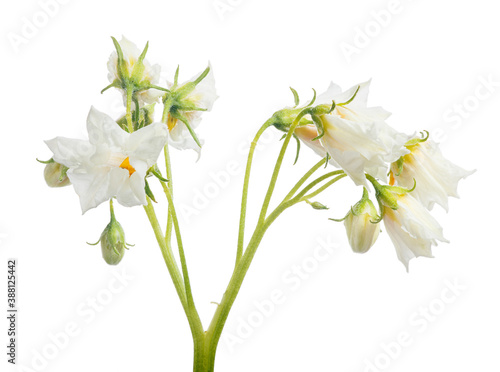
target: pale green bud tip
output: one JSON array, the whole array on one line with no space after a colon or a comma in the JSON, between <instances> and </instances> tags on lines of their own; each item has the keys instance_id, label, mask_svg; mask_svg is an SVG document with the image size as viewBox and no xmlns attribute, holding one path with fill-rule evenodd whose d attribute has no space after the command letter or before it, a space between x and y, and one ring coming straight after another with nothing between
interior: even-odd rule
<instances>
[{"instance_id":1,"label":"pale green bud tip","mask_svg":"<svg viewBox=\"0 0 500 372\"><path fill-rule=\"evenodd\" d=\"M108 224L101 235L100 241L101 243L102 255L105 261L110 265L117 265L122 259L124 255L126 247L125 236L123 228L119 222L112 218L111 222Z\"/></svg>"},{"instance_id":2,"label":"pale green bud tip","mask_svg":"<svg viewBox=\"0 0 500 372\"><path fill-rule=\"evenodd\" d=\"M371 209L367 203L365 211L358 215L351 213L347 216L344 222L350 246L355 253L365 253L373 246L377 239L380 231L379 225L372 222L377 216Z\"/></svg>"},{"instance_id":3,"label":"pale green bud tip","mask_svg":"<svg viewBox=\"0 0 500 372\"><path fill-rule=\"evenodd\" d=\"M349 242L352 249L355 253L366 253L375 243L378 237L380 229L377 223L381 220L373 203L369 198L368 191L364 187L362 199L352 207L350 212L345 216L344 223Z\"/></svg>"},{"instance_id":4,"label":"pale green bud tip","mask_svg":"<svg viewBox=\"0 0 500 372\"><path fill-rule=\"evenodd\" d=\"M306 203L310 205L313 209L318 210L328 210L329 208L321 203L316 201L317 202L311 202L307 200L306 199Z\"/></svg>"},{"instance_id":5,"label":"pale green bud tip","mask_svg":"<svg viewBox=\"0 0 500 372\"><path fill-rule=\"evenodd\" d=\"M71 183L67 175L68 168L60 163L55 162L51 162L46 164L44 171L44 177L46 182L49 187L54 187L54 188L67 186L72 184Z\"/></svg>"}]
</instances>

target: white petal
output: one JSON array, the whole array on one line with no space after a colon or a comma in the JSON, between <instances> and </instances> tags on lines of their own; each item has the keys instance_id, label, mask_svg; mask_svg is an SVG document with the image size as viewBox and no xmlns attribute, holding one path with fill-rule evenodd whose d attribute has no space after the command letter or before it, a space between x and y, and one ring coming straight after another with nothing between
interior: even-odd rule
<instances>
[{"instance_id":1,"label":"white petal","mask_svg":"<svg viewBox=\"0 0 500 372\"><path fill-rule=\"evenodd\" d=\"M398 201L398 208L397 213L399 216L399 220L403 228L410 234L415 237L433 240L438 240L444 242L448 242L444 237L442 228L437 221L421 203L414 198L410 193Z\"/></svg>"},{"instance_id":2,"label":"white petal","mask_svg":"<svg viewBox=\"0 0 500 372\"><path fill-rule=\"evenodd\" d=\"M323 158L326 157L326 153L327 153L320 140L311 141L318 136L318 132L314 124L308 124L295 129L294 134L305 144L316 152L320 156Z\"/></svg>"},{"instance_id":3,"label":"white petal","mask_svg":"<svg viewBox=\"0 0 500 372\"><path fill-rule=\"evenodd\" d=\"M432 241L414 237L402 229L396 218L391 215L395 212L391 210L386 212L386 216L384 218L384 224L387 230L389 236L395 247L398 259L403 263L408 271L409 269L409 261L413 258L421 256L433 258L431 249Z\"/></svg>"},{"instance_id":4,"label":"white petal","mask_svg":"<svg viewBox=\"0 0 500 372\"><path fill-rule=\"evenodd\" d=\"M129 134L122 129L121 129L117 123L108 115L99 111L93 107L91 107L87 120L87 129L90 143L94 145L105 144L112 148L122 148Z\"/></svg>"},{"instance_id":5,"label":"white petal","mask_svg":"<svg viewBox=\"0 0 500 372\"><path fill-rule=\"evenodd\" d=\"M110 187L109 168L102 167L92 169L89 171L69 169L68 176L74 187L75 191L80 197L80 202L83 213L92 208L96 207L103 202L108 200L113 196L110 192ZM124 172L126 173L124 181L128 172Z\"/></svg>"},{"instance_id":6,"label":"white petal","mask_svg":"<svg viewBox=\"0 0 500 372\"><path fill-rule=\"evenodd\" d=\"M404 168L402 173L397 177L398 170L395 164L393 164L392 170L398 185L409 188L413 187L414 179L416 183L416 188L411 194L430 210L435 203L439 204L448 212L448 197L458 197L457 189L459 181L464 178L475 172L462 169L444 158L437 144L431 140L427 140L426 142L413 146L411 154L405 156Z\"/></svg>"},{"instance_id":7,"label":"white petal","mask_svg":"<svg viewBox=\"0 0 500 372\"><path fill-rule=\"evenodd\" d=\"M213 69L209 63L210 70L205 78L197 85L193 91L189 94L188 99L192 102L198 107L207 109L207 112L211 110L215 101L218 97L216 93L214 76ZM188 82L194 81L202 73L199 73L189 80Z\"/></svg>"},{"instance_id":8,"label":"white petal","mask_svg":"<svg viewBox=\"0 0 500 372\"><path fill-rule=\"evenodd\" d=\"M127 207L131 207L139 205L143 205L147 204L146 196L145 191L145 184L144 177L136 172L129 177L128 172L125 172L126 176L126 180L117 179L118 182L121 182L122 188L121 186L115 195L118 202L122 205Z\"/></svg>"},{"instance_id":9,"label":"white petal","mask_svg":"<svg viewBox=\"0 0 500 372\"><path fill-rule=\"evenodd\" d=\"M53 157L55 161L70 168L79 166L81 163L86 161L95 152L95 146L92 146L88 141L75 139L71 139L63 137L57 137L53 139L45 141L45 142L54 155Z\"/></svg>"},{"instance_id":10,"label":"white petal","mask_svg":"<svg viewBox=\"0 0 500 372\"><path fill-rule=\"evenodd\" d=\"M130 135L124 147L126 154L130 156L131 160L142 160L150 167L155 164L162 149L167 142L168 136L168 130L166 125L162 123L153 123L134 132Z\"/></svg>"},{"instance_id":11,"label":"white petal","mask_svg":"<svg viewBox=\"0 0 500 372\"><path fill-rule=\"evenodd\" d=\"M326 91L319 95L317 97L315 104L331 104L333 100L337 100L336 99L342 92L342 91L341 87L336 84L332 82L330 82L330 84Z\"/></svg>"}]
</instances>

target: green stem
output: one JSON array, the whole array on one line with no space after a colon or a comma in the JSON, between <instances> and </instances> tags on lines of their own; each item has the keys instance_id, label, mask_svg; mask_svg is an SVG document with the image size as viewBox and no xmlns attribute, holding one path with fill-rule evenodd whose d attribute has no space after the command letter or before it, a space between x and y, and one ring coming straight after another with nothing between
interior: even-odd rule
<instances>
[{"instance_id":1,"label":"green stem","mask_svg":"<svg viewBox=\"0 0 500 372\"><path fill-rule=\"evenodd\" d=\"M131 88L127 88L126 93L126 117L129 134L133 132L133 125L131 108L133 91Z\"/></svg>"},{"instance_id":2,"label":"green stem","mask_svg":"<svg viewBox=\"0 0 500 372\"><path fill-rule=\"evenodd\" d=\"M299 192L296 197L301 198L310 190L315 186L325 180L333 176L338 175L345 175L343 170L336 170L338 171L333 171L323 175L319 177L310 183Z\"/></svg>"},{"instance_id":3,"label":"green stem","mask_svg":"<svg viewBox=\"0 0 500 372\"><path fill-rule=\"evenodd\" d=\"M244 279L257 250L267 230L276 219L287 209L298 203L302 202L309 198L312 194L316 195L323 191L334 183L346 176L345 173L332 180L310 195L302 196L300 194L293 198L280 204L265 220L262 225L257 227L238 265L233 272L230 282L220 304L218 306L211 323L206 333L205 340L205 356L206 360L205 365L206 367L205 372L213 372L214 368L216 350L221 334L229 313L242 285Z\"/></svg>"},{"instance_id":4,"label":"green stem","mask_svg":"<svg viewBox=\"0 0 500 372\"><path fill-rule=\"evenodd\" d=\"M147 204L144 208L153 230L161 251L168 270L179 298L185 311L187 311L187 301L183 278L178 268L170 245L166 243L153 206L150 199L147 197Z\"/></svg>"},{"instance_id":5,"label":"green stem","mask_svg":"<svg viewBox=\"0 0 500 372\"><path fill-rule=\"evenodd\" d=\"M247 160L246 168L243 187L241 206L239 226L238 240L236 260L236 264L237 266L243 254L244 239L244 235L246 218L246 210L248 195L248 189L249 185L250 175L254 152L259 139L263 133L272 123L269 119L261 127L255 136L251 143Z\"/></svg>"},{"instance_id":6,"label":"green stem","mask_svg":"<svg viewBox=\"0 0 500 372\"><path fill-rule=\"evenodd\" d=\"M205 336L201 322L193 302L192 298L190 287L188 291L185 284L189 285L189 280L187 274L187 269L183 253L181 257L184 280L178 268L170 245L165 239L154 210L151 200L147 198L148 203L144 208L155 234L158 243L164 259L187 318L193 338L194 350L194 371L203 371L204 355L204 344ZM179 250L183 252L182 245L180 238L180 232L177 224L176 232L178 239Z\"/></svg>"},{"instance_id":7,"label":"green stem","mask_svg":"<svg viewBox=\"0 0 500 372\"><path fill-rule=\"evenodd\" d=\"M303 201L307 200L316 196L320 193L325 190L333 184L339 180L345 177L347 177L347 174L340 174L339 176L331 180L324 185L313 192L302 197L301 198L300 200Z\"/></svg>"},{"instance_id":8,"label":"green stem","mask_svg":"<svg viewBox=\"0 0 500 372\"><path fill-rule=\"evenodd\" d=\"M292 198L299 189L307 180L311 175L323 165L325 164L326 160L327 159L322 159L309 170L296 184L290 191L286 196L283 201L284 202Z\"/></svg>"},{"instance_id":9,"label":"green stem","mask_svg":"<svg viewBox=\"0 0 500 372\"><path fill-rule=\"evenodd\" d=\"M168 182L166 186L170 191L171 196L173 199L173 186L172 173L170 157L169 152L169 147L168 142L164 147L164 154L166 170L166 175ZM173 223L172 219L172 215L169 210L167 218L167 223L165 237L169 243L171 240Z\"/></svg>"},{"instance_id":10,"label":"green stem","mask_svg":"<svg viewBox=\"0 0 500 372\"><path fill-rule=\"evenodd\" d=\"M294 120L288 131L279 154L268 188L263 204L257 225L257 226L261 226L263 224L266 217L270 202L276 183L286 150L296 128L303 116L301 112Z\"/></svg>"},{"instance_id":11,"label":"green stem","mask_svg":"<svg viewBox=\"0 0 500 372\"><path fill-rule=\"evenodd\" d=\"M162 181L163 188L168 200L169 210L169 214L172 216L172 220L176 237L181 262L181 266L183 275L186 294L189 307L195 309L194 304L189 277L185 255L178 221L176 213L173 202L173 199L169 188Z\"/></svg>"}]
</instances>

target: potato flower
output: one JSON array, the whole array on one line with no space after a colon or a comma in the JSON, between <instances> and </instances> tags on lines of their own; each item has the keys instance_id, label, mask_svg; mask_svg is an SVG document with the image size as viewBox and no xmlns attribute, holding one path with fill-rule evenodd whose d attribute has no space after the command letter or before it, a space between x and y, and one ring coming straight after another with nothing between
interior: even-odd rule
<instances>
[{"instance_id":1,"label":"potato flower","mask_svg":"<svg viewBox=\"0 0 500 372\"><path fill-rule=\"evenodd\" d=\"M167 141L168 131L163 123L154 123L131 133L126 132L110 117L92 107L87 118L87 128L89 140L72 139L59 137L46 141L47 145L53 153L53 160L68 167L67 175L80 199L81 208L83 213L109 199L115 197L120 204L129 207L146 204L145 183L145 177L149 168L155 164L160 152Z\"/></svg>"}]
</instances>

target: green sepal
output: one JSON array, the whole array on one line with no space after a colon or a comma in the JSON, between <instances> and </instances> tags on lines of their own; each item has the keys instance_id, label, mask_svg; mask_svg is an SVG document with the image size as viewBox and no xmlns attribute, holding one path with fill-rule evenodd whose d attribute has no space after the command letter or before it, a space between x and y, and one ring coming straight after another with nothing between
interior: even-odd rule
<instances>
[{"instance_id":1,"label":"green sepal","mask_svg":"<svg viewBox=\"0 0 500 372\"><path fill-rule=\"evenodd\" d=\"M323 124L321 119L319 116L312 114L311 113L311 117L318 131L318 136L312 139L311 141L315 141L321 139L324 135L325 133Z\"/></svg>"},{"instance_id":2,"label":"green sepal","mask_svg":"<svg viewBox=\"0 0 500 372\"><path fill-rule=\"evenodd\" d=\"M420 143L426 142L429 138L430 135L428 131L427 130L423 130L425 131L420 132L421 136L421 138L414 138L408 141L405 145L405 147L410 147L416 145Z\"/></svg>"},{"instance_id":3,"label":"green sepal","mask_svg":"<svg viewBox=\"0 0 500 372\"><path fill-rule=\"evenodd\" d=\"M175 110L176 111L170 112L173 117L183 122L186 126L190 134L197 145L201 148L202 146L194 130L193 130L186 117L183 116L179 111Z\"/></svg>"},{"instance_id":4,"label":"green sepal","mask_svg":"<svg viewBox=\"0 0 500 372\"><path fill-rule=\"evenodd\" d=\"M156 164L154 166L150 168L151 174L152 174L160 180L160 181L165 182L169 182L168 179L164 178L161 174L159 169L158 168Z\"/></svg>"},{"instance_id":5,"label":"green sepal","mask_svg":"<svg viewBox=\"0 0 500 372\"><path fill-rule=\"evenodd\" d=\"M414 185L412 189L402 188L404 187L395 186L381 185L375 178L368 174L366 174L366 178L371 182L375 189L377 200L378 200L382 211L382 206L388 207L394 210L398 210L398 200L400 195L404 195L414 190L416 186L416 182L414 179Z\"/></svg>"},{"instance_id":6,"label":"green sepal","mask_svg":"<svg viewBox=\"0 0 500 372\"><path fill-rule=\"evenodd\" d=\"M313 93L313 97L310 102L305 106L308 107L312 105L313 105L316 100L317 94L316 90L313 88L312 87Z\"/></svg>"},{"instance_id":7,"label":"green sepal","mask_svg":"<svg viewBox=\"0 0 500 372\"><path fill-rule=\"evenodd\" d=\"M134 64L131 74L131 78L133 81L140 82L140 80L139 80L142 76L145 69L144 63L143 62L144 60L149 47L149 42L148 40L145 47L135 63Z\"/></svg>"},{"instance_id":8,"label":"green sepal","mask_svg":"<svg viewBox=\"0 0 500 372\"><path fill-rule=\"evenodd\" d=\"M329 163L329 161L331 158L330 154L327 151L325 158L325 164L324 168L326 169Z\"/></svg>"},{"instance_id":9,"label":"green sepal","mask_svg":"<svg viewBox=\"0 0 500 372\"><path fill-rule=\"evenodd\" d=\"M404 169L404 156L402 156L396 161L397 173L396 172L395 176L399 177L403 171Z\"/></svg>"},{"instance_id":10,"label":"green sepal","mask_svg":"<svg viewBox=\"0 0 500 372\"><path fill-rule=\"evenodd\" d=\"M301 150L301 144L299 139L294 133L293 136L295 138L297 145L296 156L293 164L294 166L297 162L299 158L300 148Z\"/></svg>"},{"instance_id":11,"label":"green sepal","mask_svg":"<svg viewBox=\"0 0 500 372\"><path fill-rule=\"evenodd\" d=\"M107 90L113 87L118 88L122 87L121 86L121 84L119 80L117 79L116 78L113 82L104 88L102 89L100 93L102 94Z\"/></svg>"},{"instance_id":12,"label":"green sepal","mask_svg":"<svg viewBox=\"0 0 500 372\"><path fill-rule=\"evenodd\" d=\"M180 66L178 65L175 72L174 77L174 83L173 88L176 88L178 84L178 79Z\"/></svg>"},{"instance_id":13,"label":"green sepal","mask_svg":"<svg viewBox=\"0 0 500 372\"><path fill-rule=\"evenodd\" d=\"M291 87L289 87L292 92L292 93L294 97L294 108L298 106L300 102L299 97L299 96L296 90Z\"/></svg>"},{"instance_id":14,"label":"green sepal","mask_svg":"<svg viewBox=\"0 0 500 372\"><path fill-rule=\"evenodd\" d=\"M53 163L56 161L52 158L48 159L50 160L44 161L40 160L37 158L36 157L36 161L40 162L38 163L47 164Z\"/></svg>"},{"instance_id":15,"label":"green sepal","mask_svg":"<svg viewBox=\"0 0 500 372\"><path fill-rule=\"evenodd\" d=\"M342 103L337 104L340 106L342 106L347 105L353 101L357 95L360 89L360 86L358 86L355 92L351 98L347 101Z\"/></svg>"},{"instance_id":16,"label":"green sepal","mask_svg":"<svg viewBox=\"0 0 500 372\"><path fill-rule=\"evenodd\" d=\"M118 59L117 64L117 69L118 75L122 83L121 85L123 88L123 84L127 84L129 80L128 71L125 61L124 62L123 52L119 43L114 37L111 37L114 45L117 52Z\"/></svg>"},{"instance_id":17,"label":"green sepal","mask_svg":"<svg viewBox=\"0 0 500 372\"><path fill-rule=\"evenodd\" d=\"M187 95L192 92L195 88L208 74L210 70L210 66L208 66L194 81L186 83L175 92L179 98L181 98Z\"/></svg>"},{"instance_id":18,"label":"green sepal","mask_svg":"<svg viewBox=\"0 0 500 372\"><path fill-rule=\"evenodd\" d=\"M336 222L343 222L352 212L352 206L351 208L347 214L342 218L340 219L330 218L328 219Z\"/></svg>"},{"instance_id":19,"label":"green sepal","mask_svg":"<svg viewBox=\"0 0 500 372\"><path fill-rule=\"evenodd\" d=\"M148 197L154 202L157 203L153 194L151 190L148 182L146 178L145 181L145 192Z\"/></svg>"}]
</instances>

